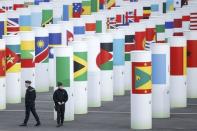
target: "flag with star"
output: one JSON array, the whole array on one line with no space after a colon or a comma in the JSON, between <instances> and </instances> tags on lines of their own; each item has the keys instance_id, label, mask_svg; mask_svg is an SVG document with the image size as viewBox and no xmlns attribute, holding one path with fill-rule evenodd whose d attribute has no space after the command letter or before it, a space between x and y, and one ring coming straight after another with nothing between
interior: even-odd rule
<instances>
[{"instance_id":1,"label":"flag with star","mask_svg":"<svg viewBox=\"0 0 197 131\"><path fill-rule=\"evenodd\" d=\"M49 50L48 48L49 42L49 38L47 37L35 37L35 56L36 54L35 58L35 62L38 63L48 63Z\"/></svg>"},{"instance_id":2,"label":"flag with star","mask_svg":"<svg viewBox=\"0 0 197 131\"><path fill-rule=\"evenodd\" d=\"M20 72L21 67L20 58L20 46L18 45L6 45L6 72L9 73L13 73Z\"/></svg>"},{"instance_id":3,"label":"flag with star","mask_svg":"<svg viewBox=\"0 0 197 131\"><path fill-rule=\"evenodd\" d=\"M151 62L132 62L132 93L135 94L150 94L152 89L152 79L151 81L152 69Z\"/></svg>"},{"instance_id":4,"label":"flag with star","mask_svg":"<svg viewBox=\"0 0 197 131\"><path fill-rule=\"evenodd\" d=\"M80 18L82 11L82 3L73 3L73 18Z\"/></svg>"}]
</instances>

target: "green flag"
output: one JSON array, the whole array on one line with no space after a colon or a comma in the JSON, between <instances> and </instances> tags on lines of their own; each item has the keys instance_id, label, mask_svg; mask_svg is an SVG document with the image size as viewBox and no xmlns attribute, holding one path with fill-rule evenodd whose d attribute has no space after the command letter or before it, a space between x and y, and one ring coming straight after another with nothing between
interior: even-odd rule
<instances>
[{"instance_id":1,"label":"green flag","mask_svg":"<svg viewBox=\"0 0 197 131\"><path fill-rule=\"evenodd\" d=\"M42 27L45 27L47 24L52 23L53 19L53 10L51 9L52 10L49 9L45 10L44 8L42 11Z\"/></svg>"},{"instance_id":2,"label":"green flag","mask_svg":"<svg viewBox=\"0 0 197 131\"><path fill-rule=\"evenodd\" d=\"M96 33L102 33L102 21L101 20L97 20L96 23Z\"/></svg>"},{"instance_id":3,"label":"green flag","mask_svg":"<svg viewBox=\"0 0 197 131\"><path fill-rule=\"evenodd\" d=\"M98 12L99 10L99 0L91 0L91 11L94 12Z\"/></svg>"},{"instance_id":4,"label":"green flag","mask_svg":"<svg viewBox=\"0 0 197 131\"><path fill-rule=\"evenodd\" d=\"M56 81L58 82L62 82L64 87L70 87L70 72L71 74L70 69L70 58L68 57L56 57Z\"/></svg>"}]
</instances>

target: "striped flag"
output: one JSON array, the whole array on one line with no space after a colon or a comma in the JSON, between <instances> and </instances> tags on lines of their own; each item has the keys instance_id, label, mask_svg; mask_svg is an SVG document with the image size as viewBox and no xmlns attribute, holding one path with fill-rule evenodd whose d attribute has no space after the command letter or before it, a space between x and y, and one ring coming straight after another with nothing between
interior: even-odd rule
<instances>
[{"instance_id":1,"label":"striped flag","mask_svg":"<svg viewBox=\"0 0 197 131\"><path fill-rule=\"evenodd\" d=\"M8 18L7 21L7 33L9 34L13 34L13 35L18 33L19 29L19 18Z\"/></svg>"},{"instance_id":2,"label":"striped flag","mask_svg":"<svg viewBox=\"0 0 197 131\"><path fill-rule=\"evenodd\" d=\"M133 11L129 11L128 13L127 11L125 16L126 22L127 26L129 23L133 23L134 21L134 12Z\"/></svg>"},{"instance_id":3,"label":"striped flag","mask_svg":"<svg viewBox=\"0 0 197 131\"><path fill-rule=\"evenodd\" d=\"M114 17L109 17L111 18L107 18L107 29L116 29L116 18Z\"/></svg>"},{"instance_id":4,"label":"striped flag","mask_svg":"<svg viewBox=\"0 0 197 131\"><path fill-rule=\"evenodd\" d=\"M190 30L197 30L197 12L194 12L190 14Z\"/></svg>"},{"instance_id":5,"label":"striped flag","mask_svg":"<svg viewBox=\"0 0 197 131\"><path fill-rule=\"evenodd\" d=\"M148 19L151 14L151 7L143 7L143 19Z\"/></svg>"}]
</instances>

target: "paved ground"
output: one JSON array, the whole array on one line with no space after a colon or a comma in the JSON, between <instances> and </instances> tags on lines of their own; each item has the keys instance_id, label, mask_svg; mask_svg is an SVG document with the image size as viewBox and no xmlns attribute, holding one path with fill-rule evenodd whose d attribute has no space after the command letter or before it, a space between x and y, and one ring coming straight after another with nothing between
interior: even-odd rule
<instances>
[{"instance_id":1,"label":"paved ground","mask_svg":"<svg viewBox=\"0 0 197 131\"><path fill-rule=\"evenodd\" d=\"M37 109L39 114L41 118L42 126L40 127L34 127L34 121L31 116L28 127L22 128L18 126L24 119L24 104L8 105L6 111L0 111L0 131L52 131L59 130L64 131L62 130L71 131L129 131L130 129L130 98L129 92L126 93L126 96L119 97L115 97L114 102L103 103L101 108L90 108L88 115L76 115L74 121L65 123L64 127L58 128L55 127L56 123L53 119L53 110L52 97L52 92L48 93L39 93L37 100ZM188 100L188 107L184 109L172 109L171 119L153 119L153 131L172 131L176 130L189 131L197 131L197 99Z\"/></svg>"}]
</instances>

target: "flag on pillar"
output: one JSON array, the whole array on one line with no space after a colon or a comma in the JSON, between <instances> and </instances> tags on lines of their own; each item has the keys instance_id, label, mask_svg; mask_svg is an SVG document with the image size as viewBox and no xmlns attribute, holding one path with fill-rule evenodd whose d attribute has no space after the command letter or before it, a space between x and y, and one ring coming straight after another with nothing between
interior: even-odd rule
<instances>
[{"instance_id":1,"label":"flag on pillar","mask_svg":"<svg viewBox=\"0 0 197 131\"><path fill-rule=\"evenodd\" d=\"M98 12L99 10L99 0L91 0L91 11L94 12Z\"/></svg>"},{"instance_id":2,"label":"flag on pillar","mask_svg":"<svg viewBox=\"0 0 197 131\"><path fill-rule=\"evenodd\" d=\"M61 82L62 82L64 88L65 87L70 87L70 74L73 72L70 72L70 59L69 57L65 57L61 56L63 57L56 57L56 81Z\"/></svg>"},{"instance_id":3,"label":"flag on pillar","mask_svg":"<svg viewBox=\"0 0 197 131\"><path fill-rule=\"evenodd\" d=\"M6 73L6 54L5 50L0 50L0 77L4 77Z\"/></svg>"},{"instance_id":4,"label":"flag on pillar","mask_svg":"<svg viewBox=\"0 0 197 131\"><path fill-rule=\"evenodd\" d=\"M82 15L90 15L91 13L91 0L83 0L82 3Z\"/></svg>"},{"instance_id":5,"label":"flag on pillar","mask_svg":"<svg viewBox=\"0 0 197 131\"><path fill-rule=\"evenodd\" d=\"M190 15L190 30L197 30L197 12L192 12Z\"/></svg>"},{"instance_id":6,"label":"flag on pillar","mask_svg":"<svg viewBox=\"0 0 197 131\"><path fill-rule=\"evenodd\" d=\"M150 94L152 89L152 83L151 79L152 71L151 62L132 62L132 77L133 75L132 80L132 93L135 94Z\"/></svg>"},{"instance_id":7,"label":"flag on pillar","mask_svg":"<svg viewBox=\"0 0 197 131\"><path fill-rule=\"evenodd\" d=\"M197 66L197 58L196 60L197 56L197 49L196 51L197 47L197 40L187 40L187 67L192 68L196 68Z\"/></svg>"},{"instance_id":8,"label":"flag on pillar","mask_svg":"<svg viewBox=\"0 0 197 131\"><path fill-rule=\"evenodd\" d=\"M151 7L146 6L148 7L143 7L143 19L148 19L151 14Z\"/></svg>"},{"instance_id":9,"label":"flag on pillar","mask_svg":"<svg viewBox=\"0 0 197 131\"><path fill-rule=\"evenodd\" d=\"M73 3L73 18L80 18L82 11L82 3Z\"/></svg>"},{"instance_id":10,"label":"flag on pillar","mask_svg":"<svg viewBox=\"0 0 197 131\"><path fill-rule=\"evenodd\" d=\"M116 1L114 0L107 0L107 9L111 9L111 7L115 7L115 5Z\"/></svg>"}]
</instances>

